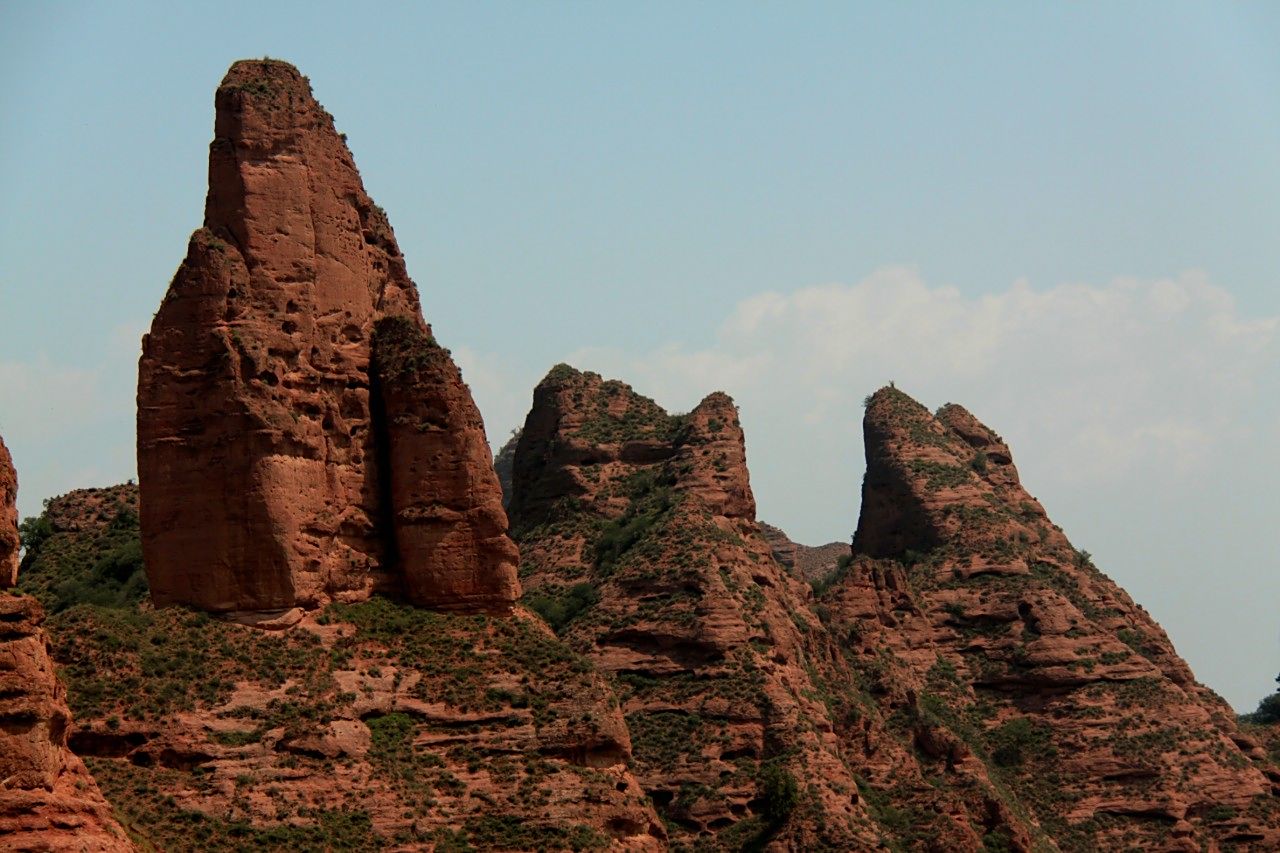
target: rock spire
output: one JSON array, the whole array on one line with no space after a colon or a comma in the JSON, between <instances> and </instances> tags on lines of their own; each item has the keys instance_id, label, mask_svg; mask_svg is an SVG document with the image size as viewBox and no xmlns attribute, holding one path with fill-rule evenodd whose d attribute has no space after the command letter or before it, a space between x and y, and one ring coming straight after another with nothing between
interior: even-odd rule
<instances>
[{"instance_id":1,"label":"rock spire","mask_svg":"<svg viewBox=\"0 0 1280 853\"><path fill-rule=\"evenodd\" d=\"M436 344L386 215L366 194L350 152L303 75L284 61L256 60L234 63L217 91L204 226L196 231L143 344L138 387L138 447L143 543L152 597L157 604L185 603L209 611L269 610L363 599L376 590L435 608L508 612L518 592L515 548L506 538L500 488L488 456L480 416L447 350Z\"/></svg>"}]
</instances>

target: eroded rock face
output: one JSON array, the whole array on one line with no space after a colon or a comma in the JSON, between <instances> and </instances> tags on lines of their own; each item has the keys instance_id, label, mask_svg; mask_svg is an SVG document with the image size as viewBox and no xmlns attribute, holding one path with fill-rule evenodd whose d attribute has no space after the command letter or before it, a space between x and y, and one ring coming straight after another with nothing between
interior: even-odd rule
<instances>
[{"instance_id":1,"label":"eroded rock face","mask_svg":"<svg viewBox=\"0 0 1280 853\"><path fill-rule=\"evenodd\" d=\"M449 579L423 580L443 560L461 556L456 537L417 537L407 553L393 519L413 517L422 494L440 493L450 506L487 506L501 500L496 481L475 469L471 438L453 442L416 461L424 482L436 477L471 488L467 495L444 495L445 487L388 477L390 460L417 454L394 443L411 437L397 425L420 414L423 403L392 394L408 411L388 410L371 366L374 324L391 317L430 337L386 214L367 196L353 161L330 116L313 98L308 81L287 63L267 60L236 62L218 89L204 226L198 230L143 343L139 374L138 444L144 550L153 601L160 605L183 602L213 612L317 607L331 600L358 600L372 593L436 588L441 605L455 589L463 596L455 606L508 610L515 590L510 581L511 547L493 543L493 527L504 528L488 511L472 515L484 528L460 537L490 544L469 553L476 561L451 563ZM442 416L470 425L478 418L468 392L446 354L436 402L461 407ZM424 556L423 548L443 543L450 557Z\"/></svg>"},{"instance_id":2,"label":"eroded rock face","mask_svg":"<svg viewBox=\"0 0 1280 853\"><path fill-rule=\"evenodd\" d=\"M587 849L662 850L665 833L628 768L630 737L607 681L533 615L519 608L510 616L437 612L377 597L269 619L261 612L251 626L181 608L152 608L144 602L105 607L69 607L53 613L46 624L76 722L70 745L85 760L112 806L147 850L277 850L285 837L301 849ZM33 575L61 576L108 561L136 529L118 524L137 491L123 486L74 492L48 502L45 516L55 531L24 570L24 587ZM60 583L35 592L56 605Z\"/></svg>"},{"instance_id":3,"label":"eroded rock face","mask_svg":"<svg viewBox=\"0 0 1280 853\"><path fill-rule=\"evenodd\" d=\"M633 770L673 832L672 846L709 845L733 849L774 844L783 849L874 849L877 830L838 745L817 673L834 651L807 609L808 587L778 566L757 526L740 421L731 399L714 393L686 416L674 417L624 384L560 365L539 385L516 452L511 513L524 558L522 576L534 604L572 644L618 678L634 751ZM795 799L787 797L787 778L795 784Z\"/></svg>"},{"instance_id":4,"label":"eroded rock face","mask_svg":"<svg viewBox=\"0 0 1280 853\"><path fill-rule=\"evenodd\" d=\"M759 522L761 533L769 544L775 560L782 566L791 570L801 579L809 581L820 581L834 574L843 561L847 562L850 552L848 543L832 542L818 546L809 546L793 541L784 530L768 523Z\"/></svg>"},{"instance_id":5,"label":"eroded rock face","mask_svg":"<svg viewBox=\"0 0 1280 853\"><path fill-rule=\"evenodd\" d=\"M2 439L0 439L0 589L12 587L16 584L20 549L20 541L18 529L18 517L16 505L17 487L17 478L10 454Z\"/></svg>"},{"instance_id":6,"label":"eroded rock face","mask_svg":"<svg viewBox=\"0 0 1280 853\"><path fill-rule=\"evenodd\" d=\"M507 520L481 417L448 352L411 321L399 317L380 320L375 328L374 355L384 408L393 414L384 426L389 451L390 503L394 513L392 522L407 598L415 604L440 609L507 611L520 592L516 577L519 552L506 534Z\"/></svg>"},{"instance_id":7,"label":"eroded rock face","mask_svg":"<svg viewBox=\"0 0 1280 853\"><path fill-rule=\"evenodd\" d=\"M895 388L873 394L865 417L867 468L852 571L823 598L832 622L883 709L905 715L926 767L933 763L951 790L985 790L984 798L1019 816L998 830L1018 847L1048 843L1064 849L1199 849L1229 843L1276 843L1276 805L1258 756L1244 749L1229 706L1196 680L1155 621L1072 545L1021 485L1006 443L960 406L947 405L936 416ZM1003 784L994 787L968 771L958 756L986 753L982 772ZM967 808L976 813L985 807L972 799Z\"/></svg>"},{"instance_id":8,"label":"eroded rock face","mask_svg":"<svg viewBox=\"0 0 1280 853\"><path fill-rule=\"evenodd\" d=\"M55 674L44 631L40 627L44 614L38 602L32 597L0 594L0 835L0 845L9 850L88 851L123 851L135 849L117 823L83 762L69 751L67 742L71 721L64 690Z\"/></svg>"}]
</instances>

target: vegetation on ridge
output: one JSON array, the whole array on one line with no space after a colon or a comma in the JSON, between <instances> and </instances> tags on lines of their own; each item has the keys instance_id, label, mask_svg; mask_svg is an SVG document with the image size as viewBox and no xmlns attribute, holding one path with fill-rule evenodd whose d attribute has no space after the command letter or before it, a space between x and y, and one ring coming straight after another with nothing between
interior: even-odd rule
<instances>
[{"instance_id":1,"label":"vegetation on ridge","mask_svg":"<svg viewBox=\"0 0 1280 853\"><path fill-rule=\"evenodd\" d=\"M113 488L85 490L48 502L40 516L26 518L19 528L24 553L19 573L18 589L36 597L49 613L58 613L80 604L92 604L112 608L130 608L145 599L148 591L139 535L136 486L121 486ZM84 529L65 528L61 514L83 515L75 523ZM62 504L77 497L85 504L80 512Z\"/></svg>"}]
</instances>

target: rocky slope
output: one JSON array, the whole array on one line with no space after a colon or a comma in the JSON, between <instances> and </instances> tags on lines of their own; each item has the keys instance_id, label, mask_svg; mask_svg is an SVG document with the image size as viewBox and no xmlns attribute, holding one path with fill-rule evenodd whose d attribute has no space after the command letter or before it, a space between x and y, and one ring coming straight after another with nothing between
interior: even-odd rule
<instances>
[{"instance_id":1,"label":"rocky slope","mask_svg":"<svg viewBox=\"0 0 1280 853\"><path fill-rule=\"evenodd\" d=\"M716 394L687 417L671 417L623 385L561 368L541 385L514 476L529 603L559 630L559 638L522 608L514 619L427 612L381 599L328 606L292 625L267 621L253 628L121 596L87 605L74 596L93 593L130 538L131 487L90 490L51 500L43 520L48 534L24 563L23 584L60 610L47 623L77 722L69 739L134 837L163 849L430 849L915 850L1274 849L1278 779L1274 727L1236 728L1223 704L1190 680L1158 628L1031 507L1006 450L975 463L957 408L935 417L903 396L881 392L868 411L869 489L910 494L911 524L932 536L930 549L855 556L820 599L777 564L757 527L736 416L728 399ZM906 529L872 518L859 531ZM1036 539L1023 544L1013 522L1030 524Z\"/></svg>"},{"instance_id":2,"label":"rocky slope","mask_svg":"<svg viewBox=\"0 0 1280 853\"><path fill-rule=\"evenodd\" d=\"M876 845L877 829L834 737L834 726L815 677L828 645L812 637L817 622L805 608L810 589L778 566L757 526L741 428L731 399L713 393L687 415L674 418L624 384L560 365L538 387L515 454L511 514L523 555L522 574L530 602L579 650L615 676L634 747L634 772L666 822L676 848L753 849L769 843L789 849L862 849Z\"/></svg>"},{"instance_id":3,"label":"rocky slope","mask_svg":"<svg viewBox=\"0 0 1280 853\"><path fill-rule=\"evenodd\" d=\"M505 540L500 491L479 428L479 415L447 351L438 347L419 309L417 293L384 212L368 198L345 142L297 69L281 61L255 60L235 63L218 89L204 224L194 235L143 344L138 390L138 450L144 550L152 597L157 604L186 603L207 611L262 611L366 599L375 590L435 607L507 612L517 594L514 547ZM378 323L409 331L421 352L375 352ZM424 504L437 501L448 510L435 515ZM389 337L407 344L408 333Z\"/></svg>"},{"instance_id":4,"label":"rocky slope","mask_svg":"<svg viewBox=\"0 0 1280 853\"><path fill-rule=\"evenodd\" d=\"M18 516L16 507L17 479L11 456L2 439L0 439L0 589L13 587L16 583L19 561L20 543L18 531Z\"/></svg>"},{"instance_id":5,"label":"rocky slope","mask_svg":"<svg viewBox=\"0 0 1280 853\"><path fill-rule=\"evenodd\" d=\"M1000 832L1012 845L1079 850L1132 848L1194 850L1226 844L1252 844L1264 849L1278 844L1276 806L1262 748L1239 732L1227 704L1198 683L1157 624L1064 536L1021 485L1007 445L960 406L946 405L936 416L898 390L886 387L870 398L864 425L867 467L852 566L824 597L833 628L847 640L855 662L885 712L899 715L947 786L962 791L973 768L990 777L990 799L1016 817Z\"/></svg>"},{"instance_id":6,"label":"rocky slope","mask_svg":"<svg viewBox=\"0 0 1280 853\"><path fill-rule=\"evenodd\" d=\"M16 851L124 851L134 849L118 824L82 761L67 748L71 720L63 687L56 676L48 648L48 639L41 625L45 616L37 599L11 591L0 593L0 847ZM18 534L14 504L17 482L8 453L0 441L0 542L12 545L13 570L5 568L5 576L11 579L16 570Z\"/></svg>"},{"instance_id":7,"label":"rocky slope","mask_svg":"<svg viewBox=\"0 0 1280 853\"><path fill-rule=\"evenodd\" d=\"M42 600L48 612L55 614L76 604L91 603L112 606L134 604L147 598L147 586L138 534L138 487L131 483L112 487L81 489L49 500L41 516L27 523L26 546L19 577L19 589Z\"/></svg>"},{"instance_id":8,"label":"rocky slope","mask_svg":"<svg viewBox=\"0 0 1280 853\"><path fill-rule=\"evenodd\" d=\"M45 617L38 601L27 596L0 593L0 840L3 849L18 851L126 851L135 849L117 822L84 763L67 747L71 720L64 689L56 676L49 654L47 637L40 625Z\"/></svg>"},{"instance_id":9,"label":"rocky slope","mask_svg":"<svg viewBox=\"0 0 1280 853\"><path fill-rule=\"evenodd\" d=\"M121 820L142 844L168 850L483 849L662 849L664 831L628 768L631 736L607 685L589 661L570 651L537 617L521 609L506 617L433 612L378 597L350 604L334 604L298 619L243 625L177 607L156 610L145 601L71 602L60 584L42 584L34 591L62 609L48 621L54 650L78 724L70 732L70 745L86 761ZM29 563L36 577L80 578L138 530L119 525L115 499L134 490L124 486L71 493L51 501L43 519L53 531ZM69 587L93 593L93 583Z\"/></svg>"},{"instance_id":10,"label":"rocky slope","mask_svg":"<svg viewBox=\"0 0 1280 853\"><path fill-rule=\"evenodd\" d=\"M811 583L819 583L832 576L851 555L848 543L833 542L818 546L808 546L791 540L784 530L764 522L759 522L761 532L770 547L773 557L783 567L794 572L798 577Z\"/></svg>"}]
</instances>

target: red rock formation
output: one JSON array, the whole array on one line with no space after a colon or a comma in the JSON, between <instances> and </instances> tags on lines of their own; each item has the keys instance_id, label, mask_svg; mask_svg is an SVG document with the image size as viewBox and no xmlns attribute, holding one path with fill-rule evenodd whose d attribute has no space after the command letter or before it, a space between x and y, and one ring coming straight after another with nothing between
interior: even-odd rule
<instances>
[{"instance_id":1,"label":"red rock formation","mask_svg":"<svg viewBox=\"0 0 1280 853\"><path fill-rule=\"evenodd\" d=\"M1277 817L1269 783L1242 742L1228 706L1194 679L1160 627L1050 522L1040 504L1022 488L1007 445L960 406L945 406L936 417L898 390L886 387L871 397L865 420L867 467L852 571L823 598L836 632L847 636L853 659L886 711L893 711L951 791L977 791L1019 819L1004 821L999 833L1016 847L1051 844L1062 849L1199 849L1225 843L1276 843ZM985 758L966 767L965 754ZM971 814L987 807L970 799Z\"/></svg>"},{"instance_id":2,"label":"red rock formation","mask_svg":"<svg viewBox=\"0 0 1280 853\"><path fill-rule=\"evenodd\" d=\"M44 613L35 598L6 594L0 595L0 846L9 851L126 851L135 849L112 816L111 811L82 761L70 752L66 743L71 722L63 688L54 671L44 631L40 627Z\"/></svg>"},{"instance_id":3,"label":"red rock formation","mask_svg":"<svg viewBox=\"0 0 1280 853\"><path fill-rule=\"evenodd\" d=\"M416 451L384 445L408 437L397 425L420 410L417 400L406 413L387 409L371 374L373 324L393 316L430 335L386 215L367 196L346 144L298 71L287 63L266 60L236 62L218 89L204 226L197 232L144 341L139 373L138 443L144 549L153 600L158 604L183 603L214 611L279 609L366 598L372 591L431 590L433 603L496 610L509 608L515 589L510 580L511 548L494 542L493 529L505 526L487 510L473 514L485 527L462 537L489 543L450 567L449 578L432 578L429 573L468 550L446 536L447 558L416 550L438 544L432 537L397 536L391 519L419 514L418 499L442 489L389 478L385 465L392 457L414 457ZM422 478L443 477L472 491L447 497L450 506L486 507L500 499L496 480L476 469L473 436L440 447L432 457L416 460ZM479 418L452 363L441 375L440 399L461 409L447 416L472 426ZM450 601L448 590L458 590L465 600ZM396 542L416 543L403 553Z\"/></svg>"},{"instance_id":4,"label":"red rock formation","mask_svg":"<svg viewBox=\"0 0 1280 853\"><path fill-rule=\"evenodd\" d=\"M16 583L19 560L20 544L18 529L18 518L16 506L17 478L10 454L2 439L0 439L0 589L13 587Z\"/></svg>"},{"instance_id":5,"label":"red rock formation","mask_svg":"<svg viewBox=\"0 0 1280 853\"><path fill-rule=\"evenodd\" d=\"M790 849L866 849L875 847L876 828L838 745L816 672L831 649L806 607L809 588L776 565L757 525L736 407L725 394L712 394L687 416L673 417L626 385L560 365L539 385L515 455L512 516L524 559L522 573L531 601L578 648L618 678L634 750L633 770L674 833L672 845L754 849L752 845L774 844Z\"/></svg>"},{"instance_id":6,"label":"red rock formation","mask_svg":"<svg viewBox=\"0 0 1280 853\"><path fill-rule=\"evenodd\" d=\"M833 542L818 546L808 546L792 541L784 530L764 522L760 522L761 533L769 544L775 560L784 567L793 570L798 577L811 582L820 581L833 575L843 561L847 562L851 551L847 543Z\"/></svg>"},{"instance_id":7,"label":"red rock formation","mask_svg":"<svg viewBox=\"0 0 1280 853\"><path fill-rule=\"evenodd\" d=\"M495 825L510 849L616 849L658 851L665 833L628 768L632 744L607 681L523 608L509 617L437 612L377 598L332 606L267 631L177 608L154 609L145 603L106 607L74 607L52 614L47 625L77 724L69 742L89 766L116 812L146 849L210 850L278 849L285 838L305 849L491 849ZM48 502L45 516L54 531L24 571L24 587L33 576L62 577L105 562L136 529L118 521L137 497L131 485L73 492ZM55 602L60 583L38 594Z\"/></svg>"},{"instance_id":8,"label":"red rock formation","mask_svg":"<svg viewBox=\"0 0 1280 853\"><path fill-rule=\"evenodd\" d=\"M396 544L404 568L405 593L412 603L438 609L507 611L520 592L516 574L519 552L506 534L507 520L481 417L447 351L407 318L380 319L374 333L374 360L386 411L396 413L384 426L389 449L390 495Z\"/></svg>"}]
</instances>

